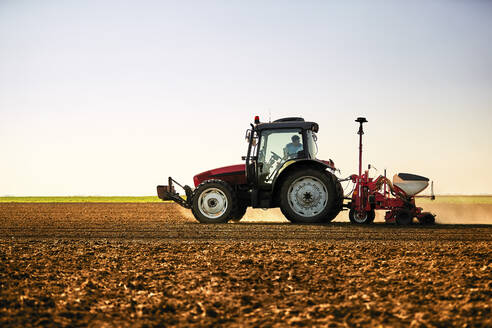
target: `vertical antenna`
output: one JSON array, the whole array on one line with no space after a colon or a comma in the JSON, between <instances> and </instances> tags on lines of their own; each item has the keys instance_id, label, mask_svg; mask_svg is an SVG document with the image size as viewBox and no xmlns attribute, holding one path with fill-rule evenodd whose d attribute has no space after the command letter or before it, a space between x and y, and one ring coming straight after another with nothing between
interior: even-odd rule
<instances>
[{"instance_id":1,"label":"vertical antenna","mask_svg":"<svg viewBox=\"0 0 492 328\"><path fill-rule=\"evenodd\" d=\"M363 123L369 122L363 117L358 117L355 121L359 123L360 124L359 129L357 133L359 136L359 180L362 174L362 135L364 134L363 129Z\"/></svg>"},{"instance_id":2,"label":"vertical antenna","mask_svg":"<svg viewBox=\"0 0 492 328\"><path fill-rule=\"evenodd\" d=\"M269 109L269 123L271 123L271 109Z\"/></svg>"}]
</instances>

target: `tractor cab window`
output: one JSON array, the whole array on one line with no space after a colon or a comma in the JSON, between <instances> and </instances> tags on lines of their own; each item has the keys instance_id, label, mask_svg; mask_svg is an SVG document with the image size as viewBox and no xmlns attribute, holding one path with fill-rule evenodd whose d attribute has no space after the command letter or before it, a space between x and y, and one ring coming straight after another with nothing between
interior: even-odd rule
<instances>
[{"instance_id":1,"label":"tractor cab window","mask_svg":"<svg viewBox=\"0 0 492 328\"><path fill-rule=\"evenodd\" d=\"M276 175L285 162L289 160L304 156L304 147L302 141L302 133L300 129L285 129L268 130L262 131L259 145L258 158L258 180L260 186L271 184Z\"/></svg>"},{"instance_id":2,"label":"tractor cab window","mask_svg":"<svg viewBox=\"0 0 492 328\"><path fill-rule=\"evenodd\" d=\"M311 159L315 159L318 151L317 142L316 144L317 138L317 137L315 133L313 131L309 130L307 132L307 137L308 151Z\"/></svg>"}]
</instances>

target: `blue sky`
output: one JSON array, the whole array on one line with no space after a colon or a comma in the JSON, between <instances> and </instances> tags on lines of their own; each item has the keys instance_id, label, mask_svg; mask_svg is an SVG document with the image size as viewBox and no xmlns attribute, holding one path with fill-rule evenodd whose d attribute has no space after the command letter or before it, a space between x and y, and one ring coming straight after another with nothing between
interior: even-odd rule
<instances>
[{"instance_id":1,"label":"blue sky","mask_svg":"<svg viewBox=\"0 0 492 328\"><path fill-rule=\"evenodd\" d=\"M301 116L320 123L319 158L332 158L345 176L357 172L357 153L356 116L366 116L369 121L365 138L365 159L383 172L414 172L434 179L438 193L492 193L492 133L492 3L487 1L347 1L127 1L1 1L0 6L0 151L0 195L149 195L170 175L190 184L194 174L218 166L241 163L240 156L245 154L244 131L257 113L263 120L289 116Z\"/></svg>"}]
</instances>

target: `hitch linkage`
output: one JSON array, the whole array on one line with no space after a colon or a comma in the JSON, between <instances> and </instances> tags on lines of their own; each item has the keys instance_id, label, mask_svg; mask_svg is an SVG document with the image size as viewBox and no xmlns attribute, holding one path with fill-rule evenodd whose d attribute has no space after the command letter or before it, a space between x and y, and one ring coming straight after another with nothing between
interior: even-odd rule
<instances>
[{"instance_id":1,"label":"hitch linkage","mask_svg":"<svg viewBox=\"0 0 492 328\"><path fill-rule=\"evenodd\" d=\"M183 207L190 209L192 205L193 197L193 192L190 186L186 185L183 186L171 177L168 177L168 185L161 185L157 186L157 191L158 197L162 200L167 201L171 200L177 203ZM183 199L180 195L175 189L173 182L180 187L185 191L186 199Z\"/></svg>"}]
</instances>

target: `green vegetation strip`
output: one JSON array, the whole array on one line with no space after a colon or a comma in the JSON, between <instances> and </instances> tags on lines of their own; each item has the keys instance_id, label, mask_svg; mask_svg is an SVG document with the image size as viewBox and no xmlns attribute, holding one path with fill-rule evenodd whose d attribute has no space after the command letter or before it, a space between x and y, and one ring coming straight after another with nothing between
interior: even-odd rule
<instances>
[{"instance_id":1,"label":"green vegetation strip","mask_svg":"<svg viewBox=\"0 0 492 328\"><path fill-rule=\"evenodd\" d=\"M108 196L110 197L102 196L62 196L46 197L0 197L0 203L68 203L97 203L101 202L106 203L142 203L163 202L156 196L143 196L139 197L121 196Z\"/></svg>"},{"instance_id":2,"label":"green vegetation strip","mask_svg":"<svg viewBox=\"0 0 492 328\"><path fill-rule=\"evenodd\" d=\"M473 196L475 195L465 196L446 195L444 196L436 196L436 199L433 201L427 198L418 198L417 203L426 203L447 204L471 204L475 205L482 204L492 204L492 195L479 195Z\"/></svg>"},{"instance_id":3,"label":"green vegetation strip","mask_svg":"<svg viewBox=\"0 0 492 328\"><path fill-rule=\"evenodd\" d=\"M146 203L163 202L156 196L141 196L137 197L133 196L58 196L50 197L46 196L22 197L7 196L9 197L0 197L0 203L71 203L95 203L99 202L108 203ZM492 195L490 196L436 196L436 199L433 201L427 198L417 198L417 204L433 203L440 204L492 204Z\"/></svg>"}]
</instances>

